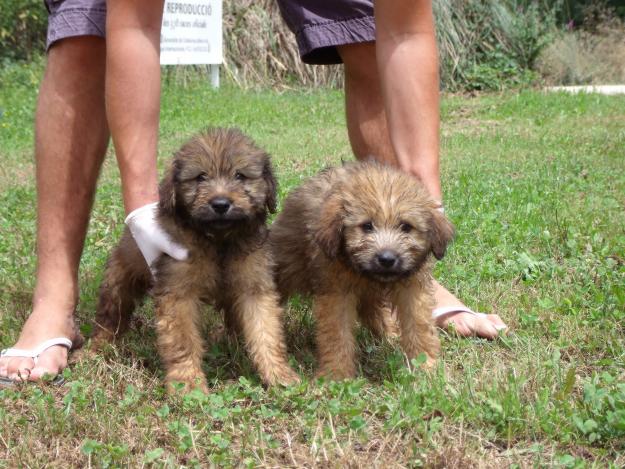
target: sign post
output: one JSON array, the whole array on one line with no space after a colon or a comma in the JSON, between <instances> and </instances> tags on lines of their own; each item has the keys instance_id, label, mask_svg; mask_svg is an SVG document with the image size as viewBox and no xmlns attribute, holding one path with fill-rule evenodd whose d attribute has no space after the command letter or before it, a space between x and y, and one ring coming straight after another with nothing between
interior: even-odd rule
<instances>
[{"instance_id":1,"label":"sign post","mask_svg":"<svg viewBox=\"0 0 625 469\"><path fill-rule=\"evenodd\" d=\"M165 65L177 65L206 64L210 65L211 81L212 86L219 87L219 64L223 63L222 18L222 0L165 0L163 20L161 32L161 49L160 64Z\"/></svg>"}]
</instances>

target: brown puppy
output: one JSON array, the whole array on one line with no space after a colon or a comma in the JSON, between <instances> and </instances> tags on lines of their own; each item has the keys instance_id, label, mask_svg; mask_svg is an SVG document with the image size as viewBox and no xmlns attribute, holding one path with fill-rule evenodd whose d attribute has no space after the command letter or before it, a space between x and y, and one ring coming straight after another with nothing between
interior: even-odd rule
<instances>
[{"instance_id":1,"label":"brown puppy","mask_svg":"<svg viewBox=\"0 0 625 469\"><path fill-rule=\"evenodd\" d=\"M356 373L354 328L357 317L376 334L383 335L388 328L388 313L384 313L382 306L388 299L398 312L401 346L409 359L424 351L427 355L429 364L433 364L439 349L439 342L431 317L433 307L430 253L440 260L453 234L452 226L423 188L413 177L396 169L373 162L348 164L342 167L327 169L308 180L287 197L284 208L272 226L270 236L271 249L277 266L276 279L283 299L296 292L314 295L313 312L317 322L317 338L319 374L338 379L352 377Z\"/></svg>"},{"instance_id":2,"label":"brown puppy","mask_svg":"<svg viewBox=\"0 0 625 469\"><path fill-rule=\"evenodd\" d=\"M224 310L226 321L243 333L249 354L265 384L287 384L299 381L298 376L288 367L281 321L282 312L272 277L265 222L268 212L275 212L276 186L268 155L237 129L210 129L187 142L176 154L160 186L158 221L170 238L189 250L188 260L178 261L163 254L156 263L156 276L154 280L130 232L126 229L118 246L114 249L108 262L97 308L95 343L111 340L126 330L135 304L153 286L159 352L165 365L167 383L179 382L207 391L207 384L201 368L204 345L199 326L200 303L205 302Z\"/></svg>"}]
</instances>

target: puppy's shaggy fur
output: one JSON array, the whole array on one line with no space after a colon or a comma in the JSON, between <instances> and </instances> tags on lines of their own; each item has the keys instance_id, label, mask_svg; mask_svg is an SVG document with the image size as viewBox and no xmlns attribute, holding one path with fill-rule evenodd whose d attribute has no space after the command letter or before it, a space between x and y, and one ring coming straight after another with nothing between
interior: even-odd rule
<instances>
[{"instance_id":1,"label":"puppy's shaggy fur","mask_svg":"<svg viewBox=\"0 0 625 469\"><path fill-rule=\"evenodd\" d=\"M282 312L272 277L265 222L268 213L276 210L276 184L271 168L269 156L238 130L211 129L187 142L176 154L160 186L158 221L172 240L187 248L190 253L186 261L177 261L163 254L156 263L156 276L154 280L130 232L126 229L118 246L114 249L108 262L97 308L95 343L111 340L126 330L135 305L152 285L156 308L156 322L159 352L165 365L167 383L180 382L187 386L208 390L201 366L204 347L199 325L200 304L209 303L224 311L227 324L243 334L249 354L263 381L267 384L298 382L298 376L288 367L281 321Z\"/></svg>"},{"instance_id":2,"label":"puppy's shaggy fur","mask_svg":"<svg viewBox=\"0 0 625 469\"><path fill-rule=\"evenodd\" d=\"M433 363L439 349L439 342L431 317L433 302L431 287L431 254L440 259L453 235L453 227L419 183L412 177L396 169L373 162L348 164L342 167L325 170L308 180L287 197L284 208L271 228L270 241L275 263L278 287L283 299L294 293L311 294L314 298L313 312L316 319L319 374L339 379L351 377L356 373L354 328L357 317L377 335L382 335L388 330L390 319L381 306L388 300L397 309L401 346L408 357L413 358L423 351L427 354L429 364Z\"/></svg>"}]
</instances>

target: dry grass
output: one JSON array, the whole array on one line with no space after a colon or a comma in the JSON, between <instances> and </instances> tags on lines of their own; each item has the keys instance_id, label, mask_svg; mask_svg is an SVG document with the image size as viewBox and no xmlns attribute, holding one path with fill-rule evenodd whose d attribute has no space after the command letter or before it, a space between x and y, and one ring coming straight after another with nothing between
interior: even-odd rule
<instances>
[{"instance_id":1,"label":"dry grass","mask_svg":"<svg viewBox=\"0 0 625 469\"><path fill-rule=\"evenodd\" d=\"M490 58L495 53L502 54L523 68L532 67L535 58L552 31L555 17L553 7L522 6L520 2L512 0L503 2L470 0L441 0L434 3L441 70L441 80L445 89L461 89L466 86L474 66ZM342 86L343 75L341 66L311 66L301 63L294 37L282 20L276 2L272 0L238 0L224 3L225 70L228 78L243 87L275 87L306 86L310 87L327 86L338 87Z\"/></svg>"},{"instance_id":2,"label":"dry grass","mask_svg":"<svg viewBox=\"0 0 625 469\"><path fill-rule=\"evenodd\" d=\"M240 0L231 2L224 2L224 29L225 71L228 77L241 86L269 86L283 88L291 85L315 87L322 86L342 87L342 67L336 66L319 67L306 65L301 62L294 36L283 22L275 0Z\"/></svg>"},{"instance_id":3,"label":"dry grass","mask_svg":"<svg viewBox=\"0 0 625 469\"><path fill-rule=\"evenodd\" d=\"M583 10L583 22L580 30L571 22L567 31L557 36L553 42L543 50L536 64L537 71L541 74L548 84L559 85L580 85L619 84L625 82L625 23L604 1L590 2Z\"/></svg>"},{"instance_id":4,"label":"dry grass","mask_svg":"<svg viewBox=\"0 0 625 469\"><path fill-rule=\"evenodd\" d=\"M592 31L583 30L565 32L543 51L537 62L537 70L549 84L560 85L605 84L619 84L625 82L625 24L617 18L611 18L607 21L602 23Z\"/></svg>"}]
</instances>

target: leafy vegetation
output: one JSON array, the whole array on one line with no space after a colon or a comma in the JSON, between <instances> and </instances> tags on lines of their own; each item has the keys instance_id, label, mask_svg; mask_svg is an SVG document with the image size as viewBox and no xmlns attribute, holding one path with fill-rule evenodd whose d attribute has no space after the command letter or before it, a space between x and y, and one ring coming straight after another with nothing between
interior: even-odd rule
<instances>
[{"instance_id":1,"label":"leafy vegetation","mask_svg":"<svg viewBox=\"0 0 625 469\"><path fill-rule=\"evenodd\" d=\"M551 2L540 0L441 0L434 3L443 87L449 90L495 90L525 86L535 81L537 75L532 72L537 58L545 46L552 44L565 24L581 15L587 15L588 11L605 12L608 4L585 1L563 1ZM294 37L281 19L275 0L235 0L224 2L223 14L225 54L224 74L228 81L244 87L257 87L340 86L342 81L342 69L335 66L323 67L303 65L299 59ZM37 0L5 0L0 18L0 60L30 59L44 51L47 14L43 2ZM176 67L172 73L176 75L187 75L189 70ZM204 68L198 67L194 73L205 73Z\"/></svg>"},{"instance_id":2,"label":"leafy vegetation","mask_svg":"<svg viewBox=\"0 0 625 469\"><path fill-rule=\"evenodd\" d=\"M457 227L457 237L446 258L436 267L437 278L477 309L502 315L512 333L493 342L457 338L442 330L442 355L437 369L429 374L406 362L395 345L377 341L360 331L360 378L340 383L314 382L314 340L309 301L294 298L288 306L286 323L291 361L305 381L299 386L263 390L239 342L219 338L219 321L207 311L207 335L214 336L204 362L212 393L166 397L154 339L152 304L148 301L140 310L129 336L97 357L76 355L62 386L24 386L0 390L0 467L53 466L129 467L276 466L593 467L625 466L625 253L624 97L546 94L528 91L470 98L445 95L442 106L442 165L447 212ZM352 158L344 123L342 94L336 91L252 92L229 87L211 91L205 83L191 81L184 87L173 82L165 85L162 107L160 165L191 134L206 125L239 126L271 152L279 178L281 198L317 169ZM41 67L20 65L0 70L0 279L0 347L12 345L29 310L33 285L35 216L32 151L32 117ZM81 266L81 291L78 316L83 332L89 332L106 257L121 232L123 213L118 176L113 155L107 155Z\"/></svg>"},{"instance_id":3,"label":"leafy vegetation","mask_svg":"<svg viewBox=\"0 0 625 469\"><path fill-rule=\"evenodd\" d=\"M29 59L36 55L39 55L45 46L47 19L47 13L42 0L2 0L2 13L0 17L0 60L15 59Z\"/></svg>"}]
</instances>

